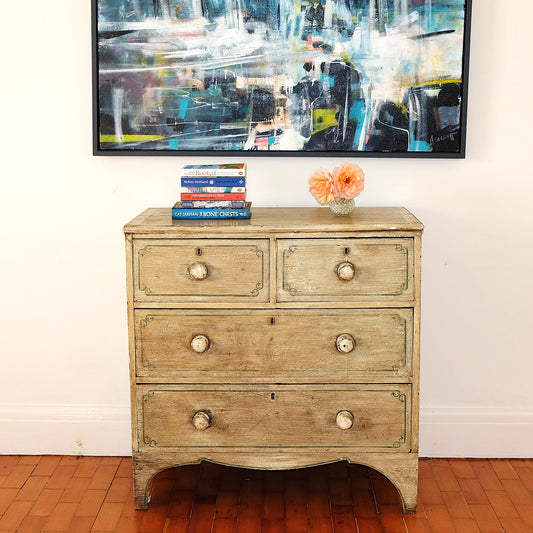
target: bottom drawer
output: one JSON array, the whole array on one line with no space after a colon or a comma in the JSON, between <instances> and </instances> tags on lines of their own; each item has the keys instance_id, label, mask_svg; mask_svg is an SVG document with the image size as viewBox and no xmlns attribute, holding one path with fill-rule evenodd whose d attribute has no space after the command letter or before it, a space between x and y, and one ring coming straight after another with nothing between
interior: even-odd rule
<instances>
[{"instance_id":1,"label":"bottom drawer","mask_svg":"<svg viewBox=\"0 0 533 533\"><path fill-rule=\"evenodd\" d=\"M139 385L137 389L138 449L155 448L334 448L388 449L409 452L411 437L411 386L393 385L283 386L249 387L226 386L212 387Z\"/></svg>"}]
</instances>

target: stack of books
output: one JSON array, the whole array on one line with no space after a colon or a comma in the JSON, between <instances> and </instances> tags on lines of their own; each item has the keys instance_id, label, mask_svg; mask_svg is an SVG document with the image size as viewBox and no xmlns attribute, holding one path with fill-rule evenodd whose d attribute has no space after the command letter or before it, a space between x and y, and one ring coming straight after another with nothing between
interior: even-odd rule
<instances>
[{"instance_id":1,"label":"stack of books","mask_svg":"<svg viewBox=\"0 0 533 533\"><path fill-rule=\"evenodd\" d=\"M181 194L180 199L172 209L172 218L177 219L191 218L206 219L218 219L235 218L246 219L251 217L251 203L246 201L246 168L244 163L230 164L188 165L182 168L180 179Z\"/></svg>"}]
</instances>

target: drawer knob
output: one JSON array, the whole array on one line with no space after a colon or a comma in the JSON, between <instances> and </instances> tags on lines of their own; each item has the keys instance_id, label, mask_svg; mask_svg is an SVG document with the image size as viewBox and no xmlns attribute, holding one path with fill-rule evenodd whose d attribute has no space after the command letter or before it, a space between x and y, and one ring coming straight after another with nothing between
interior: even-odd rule
<instances>
[{"instance_id":1,"label":"drawer knob","mask_svg":"<svg viewBox=\"0 0 533 533\"><path fill-rule=\"evenodd\" d=\"M200 431L203 431L209 428L211 424L211 416L208 412L204 411L199 411L194 414L192 419L192 423L195 428Z\"/></svg>"},{"instance_id":2,"label":"drawer knob","mask_svg":"<svg viewBox=\"0 0 533 533\"><path fill-rule=\"evenodd\" d=\"M196 262L189 266L188 273L190 277L196 280L202 280L208 277L209 273L208 268L206 264L201 262Z\"/></svg>"},{"instance_id":3,"label":"drawer knob","mask_svg":"<svg viewBox=\"0 0 533 533\"><path fill-rule=\"evenodd\" d=\"M349 353L353 351L355 347L356 343L355 339L349 334L345 333L340 335L336 339L336 346L337 350L341 353Z\"/></svg>"},{"instance_id":4,"label":"drawer knob","mask_svg":"<svg viewBox=\"0 0 533 533\"><path fill-rule=\"evenodd\" d=\"M341 280L348 281L352 280L355 276L355 268L353 264L347 261L346 261L339 264L336 271L337 275Z\"/></svg>"},{"instance_id":5,"label":"drawer knob","mask_svg":"<svg viewBox=\"0 0 533 533\"><path fill-rule=\"evenodd\" d=\"M210 345L209 338L204 335L197 335L192 339L190 344L193 350L197 353L203 353L207 351Z\"/></svg>"},{"instance_id":6,"label":"drawer knob","mask_svg":"<svg viewBox=\"0 0 533 533\"><path fill-rule=\"evenodd\" d=\"M336 424L340 430L347 430L352 427L354 422L354 418L353 414L349 411L344 410L337 413L336 418Z\"/></svg>"}]
</instances>

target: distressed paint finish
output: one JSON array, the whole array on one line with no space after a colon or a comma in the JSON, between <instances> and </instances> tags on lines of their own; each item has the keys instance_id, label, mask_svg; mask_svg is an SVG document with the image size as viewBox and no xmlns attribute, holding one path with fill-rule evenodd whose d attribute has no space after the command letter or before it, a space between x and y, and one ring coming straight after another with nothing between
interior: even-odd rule
<instances>
[{"instance_id":1,"label":"distressed paint finish","mask_svg":"<svg viewBox=\"0 0 533 533\"><path fill-rule=\"evenodd\" d=\"M325 152L336 151L456 153L460 147L465 11L464 0L262 0L95 0L97 9L98 83L98 145L100 150L165 150L169 151L220 150Z\"/></svg>"},{"instance_id":2,"label":"distressed paint finish","mask_svg":"<svg viewBox=\"0 0 533 533\"><path fill-rule=\"evenodd\" d=\"M325 208L256 208L248 221L181 221L174 225L168 209L149 209L125 226L127 264L135 507L146 509L148 484L157 471L174 466L206 460L228 465L270 469L296 468L343 460L369 465L386 475L398 488L406 511L416 510L418 455L420 279L420 251L421 223L404 208L359 208L340 221ZM265 282L268 301L214 300L212 290L191 300L175 300L171 295L140 301L134 299L136 254L150 245L177 244L202 250L215 240L225 245L264 242L263 255L270 260ZM300 250L301 257L291 266L292 274L302 286L321 287L319 291L301 292L299 299L281 302L277 262L286 243ZM348 257L356 266L356 277L327 294L328 278L337 263ZM386 288L389 278L407 280L409 289L401 299L392 291L376 291L370 296L349 289L351 282ZM161 260L151 266L151 278L181 285L181 278L175 278L175 261ZM238 272L245 280L247 266L225 254L216 256L216 270ZM207 348L200 353L190 345L198 336L207 339ZM373 277L363 275L366 269L381 271ZM317 242L326 243L317 254ZM409 261L400 251L409 249Z\"/></svg>"}]
</instances>

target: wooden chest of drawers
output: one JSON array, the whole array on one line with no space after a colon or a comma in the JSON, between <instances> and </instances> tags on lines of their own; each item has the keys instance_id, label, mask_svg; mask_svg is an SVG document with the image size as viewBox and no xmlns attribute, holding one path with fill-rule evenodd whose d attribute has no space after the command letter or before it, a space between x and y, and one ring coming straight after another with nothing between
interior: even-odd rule
<instances>
[{"instance_id":1,"label":"wooden chest of drawers","mask_svg":"<svg viewBox=\"0 0 533 533\"><path fill-rule=\"evenodd\" d=\"M128 303L135 507L147 508L149 484L154 475L165 468L207 460L222 464L265 469L297 468L341 460L367 465L385 474L399 490L406 512L416 511L418 456L420 277L421 223L404 208L359 208L349 217L334 217L326 208L255 208L251 220L172 220L170 209L149 209L125 226L128 288Z\"/></svg>"}]
</instances>

